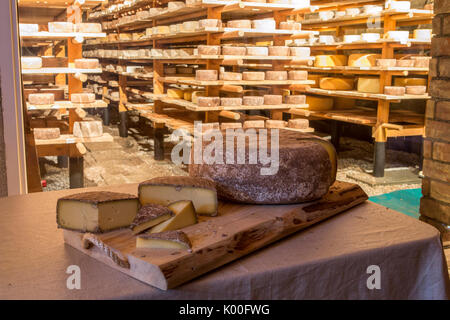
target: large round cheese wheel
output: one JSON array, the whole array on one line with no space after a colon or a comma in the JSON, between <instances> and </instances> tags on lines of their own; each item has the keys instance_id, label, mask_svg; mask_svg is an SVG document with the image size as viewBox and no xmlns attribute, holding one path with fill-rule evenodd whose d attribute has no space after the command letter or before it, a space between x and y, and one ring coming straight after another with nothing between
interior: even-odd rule
<instances>
[{"instance_id":1,"label":"large round cheese wheel","mask_svg":"<svg viewBox=\"0 0 450 320\"><path fill-rule=\"evenodd\" d=\"M252 24L251 20L232 20L227 22L227 27L232 28L240 28L251 29L252 25Z\"/></svg>"},{"instance_id":2,"label":"large round cheese wheel","mask_svg":"<svg viewBox=\"0 0 450 320\"><path fill-rule=\"evenodd\" d=\"M222 54L225 55L234 55L245 56L247 52L247 48L243 47L235 47L229 46L225 46L223 47L222 48Z\"/></svg>"},{"instance_id":3,"label":"large round cheese wheel","mask_svg":"<svg viewBox=\"0 0 450 320\"><path fill-rule=\"evenodd\" d=\"M199 27L202 28L210 28L221 27L222 25L222 24L221 20L215 19L203 19L199 21Z\"/></svg>"},{"instance_id":4,"label":"large round cheese wheel","mask_svg":"<svg viewBox=\"0 0 450 320\"><path fill-rule=\"evenodd\" d=\"M289 56L289 47L283 46L272 46L268 48L268 52L269 56Z\"/></svg>"},{"instance_id":5,"label":"large round cheese wheel","mask_svg":"<svg viewBox=\"0 0 450 320\"><path fill-rule=\"evenodd\" d=\"M265 121L263 120L248 120L250 121L245 121L243 125L243 129L254 128L265 128Z\"/></svg>"},{"instance_id":6,"label":"large round cheese wheel","mask_svg":"<svg viewBox=\"0 0 450 320\"><path fill-rule=\"evenodd\" d=\"M219 74L219 78L220 80L231 81L241 81L242 79L242 75L241 73L233 72L222 72Z\"/></svg>"},{"instance_id":7,"label":"large round cheese wheel","mask_svg":"<svg viewBox=\"0 0 450 320\"><path fill-rule=\"evenodd\" d=\"M301 23L296 22L292 21L287 21L285 22L280 22L279 27L279 29L284 30L294 30L298 31L301 30Z\"/></svg>"},{"instance_id":8,"label":"large round cheese wheel","mask_svg":"<svg viewBox=\"0 0 450 320\"><path fill-rule=\"evenodd\" d=\"M343 55L317 55L315 58L315 62L314 66L317 67L327 67L342 66L346 66L347 64L347 56Z\"/></svg>"},{"instance_id":9,"label":"large round cheese wheel","mask_svg":"<svg viewBox=\"0 0 450 320\"><path fill-rule=\"evenodd\" d=\"M203 81L214 81L218 79L218 71L216 70L197 70L196 73L196 80Z\"/></svg>"},{"instance_id":10,"label":"large round cheese wheel","mask_svg":"<svg viewBox=\"0 0 450 320\"><path fill-rule=\"evenodd\" d=\"M258 144L250 144L248 139L243 138L246 145L245 164L239 164L227 163L226 158L227 152L225 143L223 147L223 165L216 162L211 164L201 163L196 165L193 161L189 166L189 174L193 177L199 177L213 180L216 184L219 197L224 200L253 204L289 204L315 200L320 198L326 194L336 178L337 159L335 150L331 144L325 140L311 135L283 130L268 130L267 139L268 143L267 150L271 151L271 137L274 132L279 134L278 144L279 158L273 170L269 170L270 164L264 165L259 162L255 164L249 164L249 154L259 153ZM210 149L209 143L202 142L202 150ZM239 151L236 142L233 149L235 156Z\"/></svg>"},{"instance_id":11,"label":"large round cheese wheel","mask_svg":"<svg viewBox=\"0 0 450 320\"><path fill-rule=\"evenodd\" d=\"M221 47L219 46L207 45L199 45L198 48L198 54L201 55L220 55L221 49Z\"/></svg>"},{"instance_id":12,"label":"large round cheese wheel","mask_svg":"<svg viewBox=\"0 0 450 320\"><path fill-rule=\"evenodd\" d=\"M265 73L263 72L254 72L246 71L248 72L243 72L243 80L254 81L260 81L265 80Z\"/></svg>"},{"instance_id":13,"label":"large round cheese wheel","mask_svg":"<svg viewBox=\"0 0 450 320\"><path fill-rule=\"evenodd\" d=\"M372 67L376 66L376 63L377 59L381 59L383 57L379 54L353 54L349 56L348 61L348 66L353 67Z\"/></svg>"},{"instance_id":14,"label":"large round cheese wheel","mask_svg":"<svg viewBox=\"0 0 450 320\"><path fill-rule=\"evenodd\" d=\"M276 24L275 20L271 19L265 19L261 20L253 20L252 23L253 29L257 29L262 31L271 30L275 30L276 28Z\"/></svg>"},{"instance_id":15,"label":"large round cheese wheel","mask_svg":"<svg viewBox=\"0 0 450 320\"><path fill-rule=\"evenodd\" d=\"M281 95L264 95L264 104L267 105L281 105L283 100L283 96Z\"/></svg>"},{"instance_id":16,"label":"large round cheese wheel","mask_svg":"<svg viewBox=\"0 0 450 320\"><path fill-rule=\"evenodd\" d=\"M282 80L286 80L288 79L288 75L287 71L266 71L265 79L268 80L274 80L278 81Z\"/></svg>"},{"instance_id":17,"label":"large round cheese wheel","mask_svg":"<svg viewBox=\"0 0 450 320\"><path fill-rule=\"evenodd\" d=\"M262 96L244 96L243 99L243 105L250 106L260 106L264 104L264 97Z\"/></svg>"},{"instance_id":18,"label":"large round cheese wheel","mask_svg":"<svg viewBox=\"0 0 450 320\"><path fill-rule=\"evenodd\" d=\"M269 51L267 47L247 47L247 55L252 56L267 56Z\"/></svg>"},{"instance_id":19,"label":"large round cheese wheel","mask_svg":"<svg viewBox=\"0 0 450 320\"><path fill-rule=\"evenodd\" d=\"M358 79L357 90L358 92L371 93L380 93L380 79L375 77L359 77Z\"/></svg>"},{"instance_id":20,"label":"large round cheese wheel","mask_svg":"<svg viewBox=\"0 0 450 320\"><path fill-rule=\"evenodd\" d=\"M242 104L242 98L236 97L222 97L220 102L221 106L241 106Z\"/></svg>"},{"instance_id":21,"label":"large round cheese wheel","mask_svg":"<svg viewBox=\"0 0 450 320\"><path fill-rule=\"evenodd\" d=\"M329 77L325 77L320 80L320 88L326 90L352 90L354 86L354 79L352 78L343 78Z\"/></svg>"}]
</instances>

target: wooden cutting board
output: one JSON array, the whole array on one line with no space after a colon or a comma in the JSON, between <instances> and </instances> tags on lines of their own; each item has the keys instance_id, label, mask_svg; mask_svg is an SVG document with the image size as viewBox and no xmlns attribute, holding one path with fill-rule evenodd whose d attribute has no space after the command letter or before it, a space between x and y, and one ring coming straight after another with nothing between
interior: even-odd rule
<instances>
[{"instance_id":1,"label":"wooden cutting board","mask_svg":"<svg viewBox=\"0 0 450 320\"><path fill-rule=\"evenodd\" d=\"M199 223L183 229L192 242L192 250L164 249L137 249L135 245L136 241L130 230L126 229L100 234L81 233L72 231L64 230L64 238L66 243L92 257L134 278L161 289L166 290L180 285L203 274L270 244L280 239L335 215L366 201L368 197L358 185L342 182L336 182L330 189L327 195L320 200L296 205L245 205L233 203L219 203L219 217L200 217Z\"/></svg>"}]
</instances>

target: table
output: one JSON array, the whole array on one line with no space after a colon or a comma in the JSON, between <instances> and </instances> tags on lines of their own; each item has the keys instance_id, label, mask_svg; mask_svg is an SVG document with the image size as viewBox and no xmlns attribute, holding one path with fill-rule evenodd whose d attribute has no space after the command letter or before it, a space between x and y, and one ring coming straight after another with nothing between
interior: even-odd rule
<instances>
[{"instance_id":1,"label":"table","mask_svg":"<svg viewBox=\"0 0 450 320\"><path fill-rule=\"evenodd\" d=\"M55 205L58 197L87 190L79 189L26 195L0 199L0 299L237 299L446 299L450 297L449 277L438 231L427 224L373 203L368 202L247 256L172 290L162 291L135 280L103 264L64 244L62 231L57 229L55 218ZM69 276L66 272L69 265L78 265L81 271L81 290L67 290L66 281ZM367 273L367 268L372 265L380 266L381 289L368 290L367 279L372 275ZM137 193L137 184L116 187L94 188L90 189Z\"/></svg>"}]
</instances>

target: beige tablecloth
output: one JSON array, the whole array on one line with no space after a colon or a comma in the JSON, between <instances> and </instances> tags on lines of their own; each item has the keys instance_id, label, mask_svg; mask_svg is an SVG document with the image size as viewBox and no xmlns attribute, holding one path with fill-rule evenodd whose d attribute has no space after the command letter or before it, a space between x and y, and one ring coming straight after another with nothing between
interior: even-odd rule
<instances>
[{"instance_id":1,"label":"beige tablecloth","mask_svg":"<svg viewBox=\"0 0 450 320\"><path fill-rule=\"evenodd\" d=\"M247 256L172 290L162 291L135 280L105 265L64 244L61 230L56 228L55 213L56 200L63 195L78 192L74 190L0 199L0 299L7 299L447 299L450 294L447 269L438 233L434 228L404 215L369 202ZM78 265L81 269L81 290L69 290L66 285L67 277L66 270L69 265ZM380 266L381 289L367 289L367 268L372 265ZM136 193L136 184L119 187L102 189Z\"/></svg>"}]
</instances>

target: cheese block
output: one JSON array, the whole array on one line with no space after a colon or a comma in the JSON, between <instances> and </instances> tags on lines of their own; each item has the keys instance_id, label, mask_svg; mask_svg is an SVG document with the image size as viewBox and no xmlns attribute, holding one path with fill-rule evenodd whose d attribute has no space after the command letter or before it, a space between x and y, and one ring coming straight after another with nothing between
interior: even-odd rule
<instances>
[{"instance_id":1,"label":"cheese block","mask_svg":"<svg viewBox=\"0 0 450 320\"><path fill-rule=\"evenodd\" d=\"M185 21L187 22L183 22L182 27L182 31L188 32L190 31L194 31L199 28L199 22L197 21Z\"/></svg>"},{"instance_id":2,"label":"cheese block","mask_svg":"<svg viewBox=\"0 0 450 320\"><path fill-rule=\"evenodd\" d=\"M300 31L301 29L301 23L296 22L292 21L284 21L279 23L279 29L284 30L293 30Z\"/></svg>"},{"instance_id":3,"label":"cheese block","mask_svg":"<svg viewBox=\"0 0 450 320\"><path fill-rule=\"evenodd\" d=\"M196 80L201 81L213 81L218 80L218 71L216 70L197 70L196 73Z\"/></svg>"},{"instance_id":4,"label":"cheese block","mask_svg":"<svg viewBox=\"0 0 450 320\"><path fill-rule=\"evenodd\" d=\"M173 231L168 231L159 233L155 233L139 235L136 240L136 248L147 249L178 249L176 250L191 249L192 245L187 235L183 232L179 230L175 230Z\"/></svg>"},{"instance_id":5,"label":"cheese block","mask_svg":"<svg viewBox=\"0 0 450 320\"><path fill-rule=\"evenodd\" d=\"M399 59L401 60L397 60L397 64L396 65L397 67L410 68L414 67L415 63L415 61L411 59Z\"/></svg>"},{"instance_id":6,"label":"cheese block","mask_svg":"<svg viewBox=\"0 0 450 320\"><path fill-rule=\"evenodd\" d=\"M39 32L39 25L37 24L26 24L20 23L19 25L19 29L20 33L35 33Z\"/></svg>"},{"instance_id":7,"label":"cheese block","mask_svg":"<svg viewBox=\"0 0 450 320\"><path fill-rule=\"evenodd\" d=\"M306 104L308 104L308 110L315 111L322 111L329 110L333 109L333 99L329 97L323 97L309 96L310 95L306 96Z\"/></svg>"},{"instance_id":8,"label":"cheese block","mask_svg":"<svg viewBox=\"0 0 450 320\"><path fill-rule=\"evenodd\" d=\"M399 96L403 96L405 93L406 92L405 87L387 86L385 86L384 90L384 94L389 95Z\"/></svg>"},{"instance_id":9,"label":"cheese block","mask_svg":"<svg viewBox=\"0 0 450 320\"><path fill-rule=\"evenodd\" d=\"M220 104L222 106L241 106L242 104L242 98L232 97L223 97L219 100L221 101Z\"/></svg>"},{"instance_id":10,"label":"cheese block","mask_svg":"<svg viewBox=\"0 0 450 320\"><path fill-rule=\"evenodd\" d=\"M150 229L147 233L157 233L175 230L181 229L197 223L197 219L196 212L193 205L192 201L186 200L180 200L169 205L168 208L174 212L175 216L157 225Z\"/></svg>"},{"instance_id":11,"label":"cheese block","mask_svg":"<svg viewBox=\"0 0 450 320\"><path fill-rule=\"evenodd\" d=\"M232 55L245 56L247 53L247 48L245 47L239 47L226 46L222 47L222 54L225 55Z\"/></svg>"},{"instance_id":12,"label":"cheese block","mask_svg":"<svg viewBox=\"0 0 450 320\"><path fill-rule=\"evenodd\" d=\"M346 43L350 43L354 42L361 41L361 35L344 35L344 42Z\"/></svg>"},{"instance_id":13,"label":"cheese block","mask_svg":"<svg viewBox=\"0 0 450 320\"><path fill-rule=\"evenodd\" d=\"M309 128L309 120L305 119L290 119L288 122L288 127L294 129L305 129Z\"/></svg>"},{"instance_id":14,"label":"cheese block","mask_svg":"<svg viewBox=\"0 0 450 320\"><path fill-rule=\"evenodd\" d=\"M64 88L52 87L48 88L41 88L39 89L39 93L46 94L53 94L54 96L54 100L57 101L61 101L65 100L65 92Z\"/></svg>"},{"instance_id":15,"label":"cheese block","mask_svg":"<svg viewBox=\"0 0 450 320\"><path fill-rule=\"evenodd\" d=\"M103 134L103 126L101 121L78 121L74 123L73 132L74 137L87 138L101 137Z\"/></svg>"},{"instance_id":16,"label":"cheese block","mask_svg":"<svg viewBox=\"0 0 450 320\"><path fill-rule=\"evenodd\" d=\"M84 232L100 233L122 228L129 227L135 218L139 208L138 198L130 194L117 193L102 191L90 192L75 194L58 199L57 204L57 222L58 228Z\"/></svg>"},{"instance_id":17,"label":"cheese block","mask_svg":"<svg viewBox=\"0 0 450 320\"><path fill-rule=\"evenodd\" d=\"M130 227L135 235L140 233L169 219L175 215L168 207L157 204L148 204L141 207L138 212Z\"/></svg>"},{"instance_id":18,"label":"cheese block","mask_svg":"<svg viewBox=\"0 0 450 320\"><path fill-rule=\"evenodd\" d=\"M199 107L209 107L213 108L214 107L218 107L220 104L220 97L199 97L201 96L197 97L197 103Z\"/></svg>"},{"instance_id":19,"label":"cheese block","mask_svg":"<svg viewBox=\"0 0 450 320\"><path fill-rule=\"evenodd\" d=\"M316 56L315 57L315 61L314 66L317 67L327 67L342 66L346 66L347 64L347 56L343 55L318 55Z\"/></svg>"},{"instance_id":20,"label":"cheese block","mask_svg":"<svg viewBox=\"0 0 450 320\"><path fill-rule=\"evenodd\" d=\"M404 86L402 87L409 86L414 86L419 85L426 86L427 84L427 80L423 78L410 78L402 77L398 77L394 79L394 86Z\"/></svg>"},{"instance_id":21,"label":"cheese block","mask_svg":"<svg viewBox=\"0 0 450 320\"><path fill-rule=\"evenodd\" d=\"M320 88L326 90L352 90L354 87L354 79L352 78L345 78L329 77L325 77L320 80Z\"/></svg>"},{"instance_id":22,"label":"cheese block","mask_svg":"<svg viewBox=\"0 0 450 320\"><path fill-rule=\"evenodd\" d=\"M42 56L44 57L41 57L42 61L42 68L63 68L68 67L68 58L66 57Z\"/></svg>"},{"instance_id":23,"label":"cheese block","mask_svg":"<svg viewBox=\"0 0 450 320\"><path fill-rule=\"evenodd\" d=\"M290 53L289 47L283 46L271 46L269 47L268 48L268 55L271 56L289 56L289 51Z\"/></svg>"},{"instance_id":24,"label":"cheese block","mask_svg":"<svg viewBox=\"0 0 450 320\"><path fill-rule=\"evenodd\" d=\"M199 45L198 48L198 54L201 55L220 55L221 53L221 48L220 46L208 45Z\"/></svg>"},{"instance_id":25,"label":"cheese block","mask_svg":"<svg viewBox=\"0 0 450 320\"><path fill-rule=\"evenodd\" d=\"M191 95L191 102L195 103L193 104L198 104L198 98L201 97L205 96L206 94L206 92L204 91L193 91Z\"/></svg>"},{"instance_id":26,"label":"cheese block","mask_svg":"<svg viewBox=\"0 0 450 320\"><path fill-rule=\"evenodd\" d=\"M242 75L241 73L233 72L221 72L219 76L220 81L221 80L232 81L241 81L242 79Z\"/></svg>"},{"instance_id":27,"label":"cheese block","mask_svg":"<svg viewBox=\"0 0 450 320\"><path fill-rule=\"evenodd\" d=\"M417 56L412 57L410 58L415 61L414 66L414 67L419 68L429 68L430 60L431 62L431 57Z\"/></svg>"},{"instance_id":28,"label":"cheese block","mask_svg":"<svg viewBox=\"0 0 450 320\"><path fill-rule=\"evenodd\" d=\"M49 94L42 93L39 93L35 94L30 94L28 97L28 102L33 105L50 105L54 104L55 100L54 98L54 94L47 93Z\"/></svg>"},{"instance_id":29,"label":"cheese block","mask_svg":"<svg viewBox=\"0 0 450 320\"><path fill-rule=\"evenodd\" d=\"M386 3L387 9L402 11L407 11L411 9L411 2L409 1L387 1Z\"/></svg>"},{"instance_id":30,"label":"cheese block","mask_svg":"<svg viewBox=\"0 0 450 320\"><path fill-rule=\"evenodd\" d=\"M288 79L291 80L307 80L308 76L308 72L307 71L297 70L290 70L292 71L288 71Z\"/></svg>"},{"instance_id":31,"label":"cheese block","mask_svg":"<svg viewBox=\"0 0 450 320\"><path fill-rule=\"evenodd\" d=\"M264 31L269 30L275 30L276 28L276 24L275 20L271 19L263 19L261 20L253 20L252 23L252 27L253 29L264 30Z\"/></svg>"},{"instance_id":32,"label":"cheese block","mask_svg":"<svg viewBox=\"0 0 450 320\"><path fill-rule=\"evenodd\" d=\"M42 68L42 58L38 57L21 57L21 61L22 69L38 69Z\"/></svg>"},{"instance_id":33,"label":"cheese block","mask_svg":"<svg viewBox=\"0 0 450 320\"><path fill-rule=\"evenodd\" d=\"M167 90L167 94L168 98L180 99L184 99L184 94L183 90L174 88L172 88Z\"/></svg>"},{"instance_id":34,"label":"cheese block","mask_svg":"<svg viewBox=\"0 0 450 320\"><path fill-rule=\"evenodd\" d=\"M425 41L431 41L432 35L432 29L417 29L413 31L413 38L418 40Z\"/></svg>"},{"instance_id":35,"label":"cheese block","mask_svg":"<svg viewBox=\"0 0 450 320\"><path fill-rule=\"evenodd\" d=\"M256 128L265 128L265 121L263 120L248 120L250 121L245 121L243 124L243 129ZM220 193L219 196L221 196Z\"/></svg>"},{"instance_id":36,"label":"cheese block","mask_svg":"<svg viewBox=\"0 0 450 320\"><path fill-rule=\"evenodd\" d=\"M308 47L290 47L289 50L289 54L290 56L303 57L309 57L311 53L311 49Z\"/></svg>"},{"instance_id":37,"label":"cheese block","mask_svg":"<svg viewBox=\"0 0 450 320\"><path fill-rule=\"evenodd\" d=\"M222 25L222 21L218 19L201 19L203 20L199 20L199 27L202 28L220 28Z\"/></svg>"},{"instance_id":38,"label":"cheese block","mask_svg":"<svg viewBox=\"0 0 450 320\"><path fill-rule=\"evenodd\" d=\"M362 32L361 37L363 41L371 42L375 42L379 40L380 40L381 36L379 33L363 33Z\"/></svg>"},{"instance_id":39,"label":"cheese block","mask_svg":"<svg viewBox=\"0 0 450 320\"><path fill-rule=\"evenodd\" d=\"M288 79L288 75L287 71L266 71L265 78L267 80L273 80L277 81L282 80L286 80Z\"/></svg>"},{"instance_id":40,"label":"cheese block","mask_svg":"<svg viewBox=\"0 0 450 320\"><path fill-rule=\"evenodd\" d=\"M382 56L379 54L351 54L348 58L348 66L353 67L372 67L376 66L376 63L377 59L381 59Z\"/></svg>"},{"instance_id":41,"label":"cheese block","mask_svg":"<svg viewBox=\"0 0 450 320\"><path fill-rule=\"evenodd\" d=\"M217 215L218 202L217 201L217 193L214 182L205 179L188 177L186 176L176 176L174 177L159 177L141 183L138 188L139 198L142 205L153 204L165 205L166 206L177 201L184 200L192 201L195 208L196 214L203 215L213 216Z\"/></svg>"},{"instance_id":42,"label":"cheese block","mask_svg":"<svg viewBox=\"0 0 450 320\"><path fill-rule=\"evenodd\" d=\"M288 104L296 104L300 105L302 104L306 104L306 96L304 95L289 95L285 96L285 103Z\"/></svg>"},{"instance_id":43,"label":"cheese block","mask_svg":"<svg viewBox=\"0 0 450 320\"><path fill-rule=\"evenodd\" d=\"M265 125L265 127L269 129L273 129L277 128L279 129L284 128L288 125L287 124L285 121L279 120L266 120Z\"/></svg>"},{"instance_id":44,"label":"cheese block","mask_svg":"<svg viewBox=\"0 0 450 320\"><path fill-rule=\"evenodd\" d=\"M181 1L169 1L167 7L169 11L172 11L180 9L185 7L186 6L185 2Z\"/></svg>"},{"instance_id":45,"label":"cheese block","mask_svg":"<svg viewBox=\"0 0 450 320\"><path fill-rule=\"evenodd\" d=\"M265 73L263 72L244 72L242 73L243 77L243 80L254 81L260 81L265 80Z\"/></svg>"},{"instance_id":46,"label":"cheese block","mask_svg":"<svg viewBox=\"0 0 450 320\"><path fill-rule=\"evenodd\" d=\"M383 68L387 68L396 67L397 63L397 60L395 59L377 59L376 64L377 67Z\"/></svg>"},{"instance_id":47,"label":"cheese block","mask_svg":"<svg viewBox=\"0 0 450 320\"><path fill-rule=\"evenodd\" d=\"M74 63L75 63L75 68L80 69L94 69L99 68L99 60L97 59L76 59Z\"/></svg>"},{"instance_id":48,"label":"cheese block","mask_svg":"<svg viewBox=\"0 0 450 320\"><path fill-rule=\"evenodd\" d=\"M427 87L426 86L422 86L418 85L420 86L406 86L406 92L407 94L416 95L422 95L426 94Z\"/></svg>"},{"instance_id":49,"label":"cheese block","mask_svg":"<svg viewBox=\"0 0 450 320\"><path fill-rule=\"evenodd\" d=\"M356 100L355 99L340 97L334 97L333 100L334 100L333 105L333 109L340 110L345 110L354 108L356 104Z\"/></svg>"},{"instance_id":50,"label":"cheese block","mask_svg":"<svg viewBox=\"0 0 450 320\"><path fill-rule=\"evenodd\" d=\"M102 33L102 25L99 23L79 23L74 25L75 32L84 33Z\"/></svg>"},{"instance_id":51,"label":"cheese block","mask_svg":"<svg viewBox=\"0 0 450 320\"><path fill-rule=\"evenodd\" d=\"M244 96L243 99L243 105L250 106L262 106L264 103L264 97L260 96Z\"/></svg>"},{"instance_id":52,"label":"cheese block","mask_svg":"<svg viewBox=\"0 0 450 320\"><path fill-rule=\"evenodd\" d=\"M267 130L267 150L271 150L272 133L276 132L279 137L276 141L279 156L273 169L268 169L270 164L265 165L261 163L253 164L235 164L226 162L210 164L203 163L199 164L191 162L189 169L190 176L210 179L216 182L219 197L224 200L252 204L282 204L299 203L319 199L325 195L336 178L337 160L335 148L328 141L311 135L285 130ZM259 151L259 144L252 144L245 137L245 133L236 133L238 139L243 139L249 153L255 153ZM234 154L237 154L239 143L234 143ZM202 149L212 147L207 143L203 143ZM224 143L224 158L227 147Z\"/></svg>"},{"instance_id":53,"label":"cheese block","mask_svg":"<svg viewBox=\"0 0 450 320\"><path fill-rule=\"evenodd\" d=\"M42 140L58 139L60 136L60 128L35 128L33 129L34 137L35 139Z\"/></svg>"},{"instance_id":54,"label":"cheese block","mask_svg":"<svg viewBox=\"0 0 450 320\"><path fill-rule=\"evenodd\" d=\"M95 94L91 93L81 93L77 94L71 94L71 102L74 103L91 103L95 102Z\"/></svg>"},{"instance_id":55,"label":"cheese block","mask_svg":"<svg viewBox=\"0 0 450 320\"><path fill-rule=\"evenodd\" d=\"M232 129L241 129L242 127L242 123L236 122L225 122L220 124L220 128L221 130Z\"/></svg>"},{"instance_id":56,"label":"cheese block","mask_svg":"<svg viewBox=\"0 0 450 320\"><path fill-rule=\"evenodd\" d=\"M74 32L74 24L71 22L49 22L48 25L48 31L51 33L70 33Z\"/></svg>"},{"instance_id":57,"label":"cheese block","mask_svg":"<svg viewBox=\"0 0 450 320\"><path fill-rule=\"evenodd\" d=\"M283 98L282 95L264 95L264 105L281 105L282 103Z\"/></svg>"},{"instance_id":58,"label":"cheese block","mask_svg":"<svg viewBox=\"0 0 450 320\"><path fill-rule=\"evenodd\" d=\"M230 28L241 28L250 29L252 28L252 24L251 20L232 20L227 22L227 27Z\"/></svg>"},{"instance_id":59,"label":"cheese block","mask_svg":"<svg viewBox=\"0 0 450 320\"><path fill-rule=\"evenodd\" d=\"M409 38L409 31L388 31L385 35L386 38L392 40L394 40L402 42L406 42Z\"/></svg>"},{"instance_id":60,"label":"cheese block","mask_svg":"<svg viewBox=\"0 0 450 320\"><path fill-rule=\"evenodd\" d=\"M247 49L246 54L250 56L268 56L268 48L266 47L247 47Z\"/></svg>"},{"instance_id":61,"label":"cheese block","mask_svg":"<svg viewBox=\"0 0 450 320\"><path fill-rule=\"evenodd\" d=\"M358 92L371 93L380 93L380 79L376 77L359 77L358 79L357 90Z\"/></svg>"}]
</instances>

